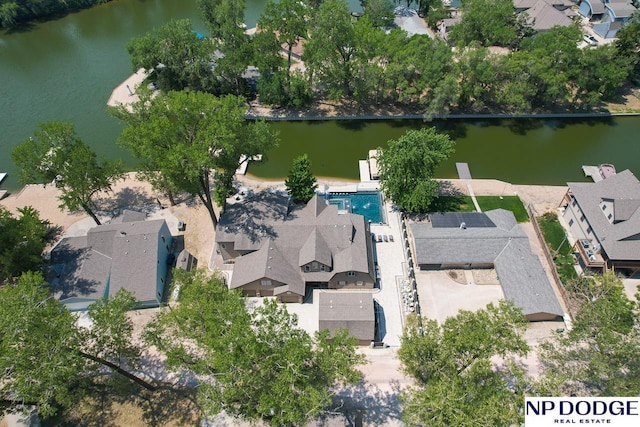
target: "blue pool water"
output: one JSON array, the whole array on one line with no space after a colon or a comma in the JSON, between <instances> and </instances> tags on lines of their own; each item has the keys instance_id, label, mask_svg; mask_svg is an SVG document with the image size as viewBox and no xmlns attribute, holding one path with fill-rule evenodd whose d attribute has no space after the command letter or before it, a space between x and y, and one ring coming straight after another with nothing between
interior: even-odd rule
<instances>
[{"instance_id":1,"label":"blue pool water","mask_svg":"<svg viewBox=\"0 0 640 427\"><path fill-rule=\"evenodd\" d=\"M329 193L326 197L330 204L337 206L339 210L348 211L355 214L363 215L365 219L373 223L383 223L384 219L381 208L381 197L379 192L357 192L353 193Z\"/></svg>"}]
</instances>

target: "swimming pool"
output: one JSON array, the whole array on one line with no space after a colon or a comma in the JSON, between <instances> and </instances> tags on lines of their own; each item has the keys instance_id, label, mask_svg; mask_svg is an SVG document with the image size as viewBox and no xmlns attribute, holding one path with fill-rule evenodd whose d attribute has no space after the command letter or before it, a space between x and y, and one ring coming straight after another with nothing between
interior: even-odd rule
<instances>
[{"instance_id":1,"label":"swimming pool","mask_svg":"<svg viewBox=\"0 0 640 427\"><path fill-rule=\"evenodd\" d=\"M384 223L385 219L381 208L382 204L380 192L366 192L360 191L351 193L330 193L325 196L330 204L338 206L338 210L350 212L356 214L363 215L365 219L373 223Z\"/></svg>"}]
</instances>

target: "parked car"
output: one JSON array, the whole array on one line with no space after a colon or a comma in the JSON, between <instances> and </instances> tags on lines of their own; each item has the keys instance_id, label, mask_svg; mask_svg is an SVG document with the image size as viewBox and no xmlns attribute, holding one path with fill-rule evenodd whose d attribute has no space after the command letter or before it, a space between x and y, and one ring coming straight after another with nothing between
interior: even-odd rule
<instances>
[{"instance_id":1,"label":"parked car","mask_svg":"<svg viewBox=\"0 0 640 427\"><path fill-rule=\"evenodd\" d=\"M593 35L589 34L585 34L583 35L583 39L588 45L592 46L596 46L598 45L598 41L597 40Z\"/></svg>"}]
</instances>

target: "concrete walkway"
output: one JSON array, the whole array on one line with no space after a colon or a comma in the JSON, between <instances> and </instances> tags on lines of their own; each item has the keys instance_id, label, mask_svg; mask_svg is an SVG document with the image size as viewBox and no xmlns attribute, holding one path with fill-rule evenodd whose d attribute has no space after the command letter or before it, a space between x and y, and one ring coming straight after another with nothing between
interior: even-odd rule
<instances>
[{"instance_id":1,"label":"concrete walkway","mask_svg":"<svg viewBox=\"0 0 640 427\"><path fill-rule=\"evenodd\" d=\"M478 203L474 192L472 186L472 179L469 167L467 163L456 163L456 168L460 179L464 181L467 187L469 194L472 199L474 205L477 212L482 212L481 208L480 208Z\"/></svg>"},{"instance_id":2,"label":"concrete walkway","mask_svg":"<svg viewBox=\"0 0 640 427\"><path fill-rule=\"evenodd\" d=\"M402 236L399 213L392 209L390 202L384 205L387 224L371 224L371 232L376 235L393 236L393 241L383 241L379 243L374 243L375 249L374 255L380 269L380 287L379 292L374 294L374 299L376 299L383 310L383 314L380 327L382 334L381 338L387 345L395 347L400 345L400 339L404 326L404 319L401 307L400 295L396 278L404 278L406 261L402 244Z\"/></svg>"}]
</instances>

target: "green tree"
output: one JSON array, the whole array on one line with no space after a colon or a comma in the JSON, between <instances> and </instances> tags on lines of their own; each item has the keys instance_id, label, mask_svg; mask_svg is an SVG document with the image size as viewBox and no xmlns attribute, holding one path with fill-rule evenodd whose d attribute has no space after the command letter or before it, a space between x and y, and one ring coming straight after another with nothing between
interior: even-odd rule
<instances>
[{"instance_id":1,"label":"green tree","mask_svg":"<svg viewBox=\"0 0 640 427\"><path fill-rule=\"evenodd\" d=\"M16 281L0 288L0 391L10 410L20 410L23 404L36 405L38 413L45 417L53 415L61 408L75 405L85 394L93 381L103 376L105 367L149 389L154 387L125 369L135 365L139 352L132 339L132 322L124 313L133 307L133 297L121 290L111 299L98 302L89 308L94 323L90 330L78 327L76 317L59 302L51 297L48 286L40 273L26 272Z\"/></svg>"},{"instance_id":2,"label":"green tree","mask_svg":"<svg viewBox=\"0 0 640 427\"><path fill-rule=\"evenodd\" d=\"M198 197L207 209L215 226L218 220L214 210L214 202L223 208L227 197L233 193L233 178L238 167L249 158L266 152L277 144L277 134L263 121L249 122L244 119L246 105L243 98L230 95L220 98L201 92L169 92L164 96L148 97L133 105L131 112L122 106L111 111L127 125L119 138L120 144L141 160L141 167L156 179L152 182L158 185L169 185L171 189L183 191Z\"/></svg>"},{"instance_id":3,"label":"green tree","mask_svg":"<svg viewBox=\"0 0 640 427\"><path fill-rule=\"evenodd\" d=\"M294 106L299 107L305 104L311 99L312 93L311 88L307 80L298 72L291 70L293 49L296 44L300 43L308 37L309 16L312 10L305 3L293 0L284 0L277 3L273 1L268 2L258 22L259 30L253 39L254 61L260 70L260 77L258 83L258 89L261 103L282 106ZM287 61L283 61L281 54L283 46L287 50Z\"/></svg>"},{"instance_id":4,"label":"green tree","mask_svg":"<svg viewBox=\"0 0 640 427\"><path fill-rule=\"evenodd\" d=\"M306 203L314 196L317 189L317 182L311 170L311 163L306 154L298 157L293 160L293 165L284 184L295 203Z\"/></svg>"},{"instance_id":5,"label":"green tree","mask_svg":"<svg viewBox=\"0 0 640 427\"><path fill-rule=\"evenodd\" d=\"M187 19L171 21L161 27L154 29L153 33L131 39L126 47L131 59L134 70L141 68L150 71L155 71L157 75L157 81L161 89L166 91L187 89L206 91L218 91L218 83L214 76L211 65L215 48L214 43L209 39L201 39L192 29L191 22Z\"/></svg>"},{"instance_id":6,"label":"green tree","mask_svg":"<svg viewBox=\"0 0 640 427\"><path fill-rule=\"evenodd\" d=\"M523 59L527 65L530 84L536 89L530 103L534 109L540 107L555 108L567 106L570 99L572 89L571 84L575 82L580 65L581 52L577 45L582 36L580 31L575 27L555 27L550 30L539 34L535 37L524 40L521 44L521 48Z\"/></svg>"},{"instance_id":7,"label":"green tree","mask_svg":"<svg viewBox=\"0 0 640 427\"><path fill-rule=\"evenodd\" d=\"M530 350L523 337L527 322L521 311L502 301L497 307L492 304L477 312L461 311L455 316L447 318L440 326L435 320L422 319L420 324L415 317L408 325L404 333L398 354L405 372L415 379L415 385L403 393L401 398L404 405L403 420L409 425L460 426L495 425L510 425L524 422L521 411L523 404L524 372L509 360L514 356L524 356ZM494 369L492 359L498 356L507 362L498 369Z\"/></svg>"},{"instance_id":8,"label":"green tree","mask_svg":"<svg viewBox=\"0 0 640 427\"><path fill-rule=\"evenodd\" d=\"M451 28L449 39L458 46L466 46L474 42L479 43L483 46L497 45L502 46L513 46L518 39L515 10L512 0L464 0L461 7L462 13L461 21Z\"/></svg>"},{"instance_id":9,"label":"green tree","mask_svg":"<svg viewBox=\"0 0 640 427\"><path fill-rule=\"evenodd\" d=\"M0 27L5 27L5 28L13 26L17 21L18 16L19 18L19 12L20 8L17 2L13 2L0 3Z\"/></svg>"},{"instance_id":10,"label":"green tree","mask_svg":"<svg viewBox=\"0 0 640 427\"><path fill-rule=\"evenodd\" d=\"M364 4L361 0L365 15L370 19L372 24L376 27L386 27L393 24L395 16L393 11L394 7L394 0L368 0Z\"/></svg>"},{"instance_id":11,"label":"green tree","mask_svg":"<svg viewBox=\"0 0 640 427\"><path fill-rule=\"evenodd\" d=\"M24 272L41 270L43 263L43 252L46 245L49 231L49 222L40 218L38 211L28 206L18 209L19 217L14 217L5 207L0 207L0 240L3 244L0 248L0 284L9 278L18 277Z\"/></svg>"},{"instance_id":12,"label":"green tree","mask_svg":"<svg viewBox=\"0 0 640 427\"><path fill-rule=\"evenodd\" d=\"M310 39L305 46L304 59L308 74L315 85L327 92L329 98L335 100L350 96L352 92L353 71L356 48L355 32L347 4L344 0L328 0L323 2L316 14L310 33Z\"/></svg>"},{"instance_id":13,"label":"green tree","mask_svg":"<svg viewBox=\"0 0 640 427\"><path fill-rule=\"evenodd\" d=\"M355 340L347 337L346 330L339 333L329 343L327 331L321 332L312 337L296 326L297 318L286 311L286 307L272 300L265 300L263 305L248 313L244 300L236 290L229 291L220 277L206 277L201 270L190 273L179 272L175 282L180 284L179 305L170 310L165 310L148 326L147 339L167 355L167 366L173 370L189 370L201 376L198 388L198 399L206 413L215 414L223 410L229 415L252 420L262 419L273 425L302 424L318 416L330 403L335 386L357 382L363 375L353 367L364 362L364 357L355 353Z\"/></svg>"},{"instance_id":14,"label":"green tree","mask_svg":"<svg viewBox=\"0 0 640 427\"><path fill-rule=\"evenodd\" d=\"M253 55L249 36L245 33L244 14L246 7L246 0L198 0L197 4L202 16L209 27L216 52L215 69L216 76L222 83L221 93L233 93L241 96L247 89L246 82L242 75L249 65Z\"/></svg>"},{"instance_id":15,"label":"green tree","mask_svg":"<svg viewBox=\"0 0 640 427\"><path fill-rule=\"evenodd\" d=\"M61 191L60 206L72 211L84 210L99 226L100 222L93 210L94 206L93 197L99 192L110 191L113 184L122 178L122 163L118 161L98 160L96 154L91 148L78 138L72 124L61 122L47 122L39 125L39 129L34 135L15 147L12 153L13 162L20 168L20 179L23 184L35 182L48 183L55 181L55 186Z\"/></svg>"},{"instance_id":16,"label":"green tree","mask_svg":"<svg viewBox=\"0 0 640 427\"><path fill-rule=\"evenodd\" d=\"M426 128L419 130L410 130L398 139L389 141L386 149L378 148L378 158L381 188L386 197L390 199L403 211L411 213L427 212L432 202L437 196L438 184L433 178L436 167L453 153L455 144L448 135L438 133L435 128Z\"/></svg>"},{"instance_id":17,"label":"green tree","mask_svg":"<svg viewBox=\"0 0 640 427\"><path fill-rule=\"evenodd\" d=\"M574 98L574 104L580 103L581 106L588 108L597 106L602 100L613 99L619 92L622 85L628 77L630 69L629 59L619 54L617 49L612 45L606 45L593 49L583 49L581 53L580 62L577 72L577 77L574 82L576 87Z\"/></svg>"},{"instance_id":18,"label":"green tree","mask_svg":"<svg viewBox=\"0 0 640 427\"><path fill-rule=\"evenodd\" d=\"M287 46L287 77L289 76L292 63L292 53L293 47L303 39L307 38L309 10L305 3L295 0L282 0L277 3L271 0L267 4L258 22L258 27L266 32L277 33L278 42Z\"/></svg>"},{"instance_id":19,"label":"green tree","mask_svg":"<svg viewBox=\"0 0 640 427\"><path fill-rule=\"evenodd\" d=\"M620 29L616 35L617 37L615 44L620 56L626 58L630 61L631 69L631 75L636 78L640 78L640 10L636 10L631 16L628 22Z\"/></svg>"},{"instance_id":20,"label":"green tree","mask_svg":"<svg viewBox=\"0 0 640 427\"><path fill-rule=\"evenodd\" d=\"M12 396L10 404L11 409L19 409L21 404L36 405L39 414L46 417L55 414L59 407L69 407L83 396L83 379L80 374L85 370L86 360L76 351L69 350L80 348L81 340L75 325L76 318L57 301L52 299L41 275L37 273L28 272L22 275L16 284L8 284L0 289L0 391L3 397Z\"/></svg>"},{"instance_id":21,"label":"green tree","mask_svg":"<svg viewBox=\"0 0 640 427\"><path fill-rule=\"evenodd\" d=\"M632 301L627 298L621 280L612 272L608 272L601 276L585 277L568 283L567 288L573 308L577 310L571 331L558 334L551 340L541 345L540 358L545 373L536 385L536 392L541 395L614 396L637 396L640 392L640 361L638 354L640 343L640 319L638 309L638 301Z\"/></svg>"}]
</instances>

